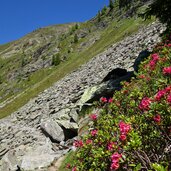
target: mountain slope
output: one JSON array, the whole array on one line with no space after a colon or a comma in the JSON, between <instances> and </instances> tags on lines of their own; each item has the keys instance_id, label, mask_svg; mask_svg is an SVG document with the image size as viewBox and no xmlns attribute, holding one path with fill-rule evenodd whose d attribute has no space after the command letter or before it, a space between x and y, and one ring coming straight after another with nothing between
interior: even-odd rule
<instances>
[{"instance_id":1,"label":"mountain slope","mask_svg":"<svg viewBox=\"0 0 171 171\"><path fill-rule=\"evenodd\" d=\"M91 171L101 170L106 171L122 171L126 170L133 171L142 171L146 170L161 171L166 171L171 170L171 92L171 38L170 33L163 35L164 40L156 45L150 56L143 60L139 66L134 78L133 78L128 82L126 81L122 82L122 89L114 92L113 98L102 97L95 103L96 111L89 115L89 124L87 124L87 131L85 136L80 135L73 145L77 148L77 151L70 154L71 160L69 164L64 167L68 166L68 170Z\"/></svg>"},{"instance_id":2,"label":"mountain slope","mask_svg":"<svg viewBox=\"0 0 171 171\"><path fill-rule=\"evenodd\" d=\"M82 105L80 99L85 90L102 82L108 73L114 69L129 71L133 71L133 65L135 60L141 51L147 49L151 50L154 45L160 40L159 35L166 28L157 22L151 23L153 20L144 21L138 17L134 5L125 7L121 10L116 3L115 10L105 8L93 19L84 23L76 23L59 26L53 26L38 30L19 40L0 47L2 66L1 64L0 70L2 74L1 79L1 102L0 117L8 116L0 120L0 170L48 170L48 167L57 159L68 152L72 147L74 137L78 135L79 130L82 128L79 121L80 117L80 109ZM138 10L143 10L141 9L138 4Z\"/></svg>"},{"instance_id":3,"label":"mountain slope","mask_svg":"<svg viewBox=\"0 0 171 171\"><path fill-rule=\"evenodd\" d=\"M53 26L39 29L17 41L4 45L0 46L0 103L0 118L8 115L13 112L26 103L30 99L36 96L36 95L50 86L55 82L64 76L80 66L99 53L103 51L112 44L120 40L138 30L138 28L150 22L151 21L144 21L136 16L135 13L133 18L127 18L126 16L129 10L122 10L118 16L118 9L113 12L107 9L101 14L99 22L99 16L97 16L91 20L84 23L74 23L70 24ZM55 66L53 63L54 56L58 54L60 64ZM75 40L75 35L78 40Z\"/></svg>"},{"instance_id":4,"label":"mountain slope","mask_svg":"<svg viewBox=\"0 0 171 171\"><path fill-rule=\"evenodd\" d=\"M15 162L22 168L26 168L26 166L18 164L28 162L29 158L36 156L38 157L34 160L44 157L42 155L46 156L44 152L40 154L36 151L41 148L49 148L53 144L53 149L60 148L56 151L61 155L67 152L65 148L68 147L71 140L65 141L62 147L51 138L52 142L47 140L46 136L49 135L44 133L43 128L44 123L49 126L54 124L56 122L63 125L62 128L69 131L69 135L73 135L73 129L77 130L78 128L77 124L79 104L79 99L86 88L101 82L108 72L117 67L124 68L130 71L135 60L138 55L144 48L144 43L150 50L159 40L159 31L165 29L158 22L142 29L136 34L128 37L116 44L112 45L109 49L93 58L89 62L57 82L51 88L47 89L37 97L31 100L23 107L11 115L5 118L0 120L0 135L1 139L0 156L4 156L5 153L10 154L15 148L15 152L11 155L15 158L17 156L18 160ZM4 168L5 157L1 163ZM49 151L54 158L55 154ZM33 166L34 161L29 167ZM56 130L55 126L52 130ZM52 136L56 132L52 132ZM20 151L24 151L24 153L20 153ZM28 170L34 170L33 168Z\"/></svg>"}]
</instances>

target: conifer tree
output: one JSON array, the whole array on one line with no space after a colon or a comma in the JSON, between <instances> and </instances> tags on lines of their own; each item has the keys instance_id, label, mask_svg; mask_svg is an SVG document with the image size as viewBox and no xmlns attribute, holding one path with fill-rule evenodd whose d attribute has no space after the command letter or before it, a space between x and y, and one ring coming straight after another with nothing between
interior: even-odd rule
<instances>
[{"instance_id":1,"label":"conifer tree","mask_svg":"<svg viewBox=\"0 0 171 171\"><path fill-rule=\"evenodd\" d=\"M113 10L114 6L114 1L113 0L109 0L109 6L110 10Z\"/></svg>"},{"instance_id":2,"label":"conifer tree","mask_svg":"<svg viewBox=\"0 0 171 171\"><path fill-rule=\"evenodd\" d=\"M153 15L157 17L162 23L166 23L170 28L171 26L171 0L154 0L153 2L146 11L143 15L145 18L148 18L152 16Z\"/></svg>"},{"instance_id":3,"label":"conifer tree","mask_svg":"<svg viewBox=\"0 0 171 171\"><path fill-rule=\"evenodd\" d=\"M78 37L76 33L74 36L74 43L77 43L78 41Z\"/></svg>"},{"instance_id":4,"label":"conifer tree","mask_svg":"<svg viewBox=\"0 0 171 171\"><path fill-rule=\"evenodd\" d=\"M102 12L98 11L98 14L97 17L99 23L101 20L101 13Z\"/></svg>"},{"instance_id":5,"label":"conifer tree","mask_svg":"<svg viewBox=\"0 0 171 171\"><path fill-rule=\"evenodd\" d=\"M52 65L56 66L60 64L61 60L60 58L60 54L58 53L52 56Z\"/></svg>"}]
</instances>

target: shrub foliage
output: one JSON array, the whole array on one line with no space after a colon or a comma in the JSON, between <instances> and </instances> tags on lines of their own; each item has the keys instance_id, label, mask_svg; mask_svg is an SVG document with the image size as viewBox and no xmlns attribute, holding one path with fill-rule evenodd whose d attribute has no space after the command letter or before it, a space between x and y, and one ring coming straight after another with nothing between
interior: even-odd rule
<instances>
[{"instance_id":1,"label":"shrub foliage","mask_svg":"<svg viewBox=\"0 0 171 171\"><path fill-rule=\"evenodd\" d=\"M75 142L74 144L77 149L75 158L72 164L72 171L98 171L119 170L132 171L147 170L166 171L170 169L169 162L171 159L171 37L170 37L162 43L159 43L155 48L153 54L150 55L149 58L140 65L139 71L136 75L136 79L134 78L129 82L123 82L123 87L121 91L116 91L112 99L107 99L103 96L96 105L100 112L89 115L94 125L89 127L89 133L81 139Z\"/></svg>"},{"instance_id":2,"label":"shrub foliage","mask_svg":"<svg viewBox=\"0 0 171 171\"><path fill-rule=\"evenodd\" d=\"M52 65L56 66L60 64L61 60L60 58L60 54L58 53L52 56Z\"/></svg>"},{"instance_id":3,"label":"shrub foliage","mask_svg":"<svg viewBox=\"0 0 171 171\"><path fill-rule=\"evenodd\" d=\"M171 1L169 0L154 0L152 4L151 4L147 10L144 15L146 17L144 18L148 18L152 15L157 16L155 17L159 18L162 23L167 23L170 27L171 23Z\"/></svg>"}]
</instances>

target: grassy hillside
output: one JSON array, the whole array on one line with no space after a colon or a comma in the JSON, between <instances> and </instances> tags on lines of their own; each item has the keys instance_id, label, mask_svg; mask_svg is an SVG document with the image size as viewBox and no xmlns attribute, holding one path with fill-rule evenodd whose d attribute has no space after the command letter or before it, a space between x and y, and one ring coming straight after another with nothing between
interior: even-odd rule
<instances>
[{"instance_id":1,"label":"grassy hillside","mask_svg":"<svg viewBox=\"0 0 171 171\"><path fill-rule=\"evenodd\" d=\"M115 10L111 11L108 9L100 15L100 21L98 16L87 22L83 23L74 23L62 25L57 25L38 29L19 40L0 46L0 118L4 117L8 115L27 103L29 99L34 97L70 72L77 68L99 53L103 51L112 44L137 31L141 27L151 22L151 20L145 21L137 17L135 13L132 18L130 15L128 18L124 16L130 9L123 9L118 16L118 8L116 5ZM52 65L53 57L55 54L59 54L60 58L60 64L56 65ZM74 39L75 35L77 35L78 43Z\"/></svg>"},{"instance_id":2,"label":"grassy hillside","mask_svg":"<svg viewBox=\"0 0 171 171\"><path fill-rule=\"evenodd\" d=\"M75 153L70 153L63 165L61 166L61 170L88 171L104 171L115 170L122 171L126 170L135 171L145 170L154 171L167 171L171 169L170 160L171 162L171 150L170 146L171 138L171 64L171 38L169 33L161 44L160 42L155 48L152 54L140 65L138 73L136 73L136 78L134 78L129 82L123 82L123 87L121 91L116 91L112 99L101 98L95 107L99 109L100 113L90 114L90 117L94 124L89 128L89 132L86 136L82 137L77 141L74 144L77 149Z\"/></svg>"}]
</instances>

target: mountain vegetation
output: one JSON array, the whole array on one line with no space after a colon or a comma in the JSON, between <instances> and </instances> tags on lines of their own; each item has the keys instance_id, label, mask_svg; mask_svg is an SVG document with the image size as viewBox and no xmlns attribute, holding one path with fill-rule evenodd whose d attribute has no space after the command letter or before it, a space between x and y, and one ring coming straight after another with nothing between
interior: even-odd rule
<instances>
[{"instance_id":1,"label":"mountain vegetation","mask_svg":"<svg viewBox=\"0 0 171 171\"><path fill-rule=\"evenodd\" d=\"M142 1L133 1L132 5L123 6L119 5L120 1L110 1L109 7L105 7L101 10L99 12L96 17L92 18L91 20L84 23L72 23L68 24L51 26L43 28L40 28L20 39L4 45L0 45L0 118L6 116L15 111L31 99L60 79L83 64L96 55L103 51L112 44L137 31L139 27L153 21L154 19L145 21L138 17L139 13L145 9L146 9L148 4L141 0Z\"/></svg>"},{"instance_id":2,"label":"mountain vegetation","mask_svg":"<svg viewBox=\"0 0 171 171\"><path fill-rule=\"evenodd\" d=\"M92 121L83 127L87 132L83 135L79 134L72 147L76 150L70 152L61 166L60 171L117 171L166 171L171 170L171 96L171 31L170 33L171 15L170 10L171 4L169 0L162 1L160 0L109 0L109 5L101 9L96 16L89 21L82 23L71 23L40 28L20 39L0 46L0 119L10 114L56 82L88 61L92 58L112 45L135 32L141 27L146 25L158 18L162 23L167 25L167 30L162 36L162 42L157 44L150 55L142 61L134 75L129 82L126 81L122 82L121 89L112 92L113 97L101 97L98 101L94 101L92 106L83 112ZM76 136L80 125L76 123L79 118L77 118L77 109L71 118L68 114L69 121L63 123L59 121L49 118L50 114L59 114L61 118L65 116L66 109L59 110L55 107L47 114L49 123L47 124L47 118L41 118L41 110L36 113L39 108L30 106L35 116L31 116L31 120L27 119L21 124L26 131L31 127L24 127L26 125L30 125L29 121L34 123L36 133L45 134L44 138L50 137L49 142L55 150L55 143L59 145L63 148L67 148L64 141L72 139L69 139L74 130L67 125L72 124L76 125L75 131L72 137ZM21 112L14 115L12 122L14 126L18 126L15 131L10 125L7 129L15 132L11 135L12 139L15 135L22 122L25 118L17 125L17 118L20 122L20 117L25 115ZM63 136L60 141L52 138L53 130L57 131L57 127L69 137ZM2 148L1 155L4 156L11 149ZM18 136L24 132L18 132ZM6 126L4 121L3 129ZM139 17L143 16L146 20ZM94 111L89 113L86 111ZM8 133L4 138L8 137Z\"/></svg>"},{"instance_id":3,"label":"mountain vegetation","mask_svg":"<svg viewBox=\"0 0 171 171\"><path fill-rule=\"evenodd\" d=\"M168 26L169 28L171 25L171 10L170 12L171 5L171 1L167 0L164 1L160 0L155 0L154 2L149 5L149 7L143 15L146 18L148 18L152 16L153 15L154 15L158 18L159 18L162 23L166 23Z\"/></svg>"},{"instance_id":4,"label":"mountain vegetation","mask_svg":"<svg viewBox=\"0 0 171 171\"><path fill-rule=\"evenodd\" d=\"M170 169L169 161L171 161L170 155L171 151L170 147L171 137L171 79L170 81L171 68L170 64L171 58L171 39L170 34L165 37L165 39L155 47L152 54L139 66L139 70L136 74L136 79L134 78L129 82L123 82L123 87L121 91L115 91L113 98L108 99L103 96L95 105L99 112L97 113L90 114L90 117L94 124L89 129L89 133L81 139L74 142L74 144L77 149L74 162L67 165L67 169L72 168L73 171L77 171L89 170L93 171L102 170L133 170L137 171L142 170L166 171Z\"/></svg>"},{"instance_id":5,"label":"mountain vegetation","mask_svg":"<svg viewBox=\"0 0 171 171\"><path fill-rule=\"evenodd\" d=\"M144 170L155 171L167 171L171 169L170 160L171 162L171 150L170 146L171 142L171 83L170 77L171 73L171 53L170 12L170 1L155 0L145 11L143 15L147 18L153 15L159 18L160 21L167 24L167 29L163 36L162 42L156 45L151 55L141 63L135 75L137 75L129 82L122 82L122 90L114 92L113 98L100 97L99 101L93 103L97 112L89 114L89 116L93 123L87 128L88 133L74 142L74 146L77 148L76 152L70 153L61 168L65 170L80 171L102 171L114 170L129 171L127 170L134 171Z\"/></svg>"}]
</instances>

